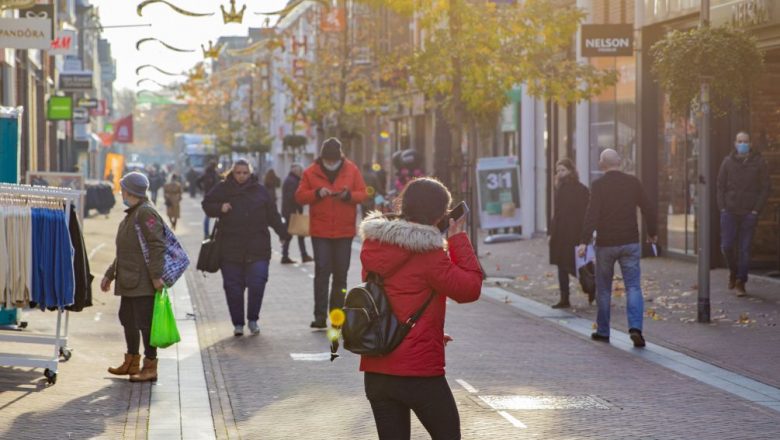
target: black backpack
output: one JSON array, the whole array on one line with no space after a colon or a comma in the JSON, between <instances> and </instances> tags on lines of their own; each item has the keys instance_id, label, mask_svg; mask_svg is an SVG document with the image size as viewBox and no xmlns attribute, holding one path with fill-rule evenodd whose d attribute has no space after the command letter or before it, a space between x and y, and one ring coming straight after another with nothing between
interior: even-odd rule
<instances>
[{"instance_id":1,"label":"black backpack","mask_svg":"<svg viewBox=\"0 0 780 440\"><path fill-rule=\"evenodd\" d=\"M356 354L371 356L383 356L393 351L403 340L408 333L412 329L436 294L433 290L422 306L404 322L400 322L396 317L388 300L384 288L382 279L378 274L369 272L365 283L353 288L347 293L343 310L345 315L345 320L341 328L341 333L346 349ZM331 361L337 357L338 343L336 339L331 346Z\"/></svg>"}]
</instances>

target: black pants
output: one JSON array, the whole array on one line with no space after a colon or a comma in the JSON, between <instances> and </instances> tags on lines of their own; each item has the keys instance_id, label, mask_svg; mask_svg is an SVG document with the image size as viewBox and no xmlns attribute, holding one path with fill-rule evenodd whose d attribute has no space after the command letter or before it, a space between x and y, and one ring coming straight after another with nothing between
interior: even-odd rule
<instances>
[{"instance_id":1,"label":"black pants","mask_svg":"<svg viewBox=\"0 0 780 440\"><path fill-rule=\"evenodd\" d=\"M444 376L434 377L411 377L395 376L366 372L364 378L366 396L370 402L377 427L379 440L409 440L411 435L410 410L414 412L433 440L457 440L461 438L459 414L450 388Z\"/></svg>"},{"instance_id":2,"label":"black pants","mask_svg":"<svg viewBox=\"0 0 780 440\"><path fill-rule=\"evenodd\" d=\"M568 301L570 294L570 284L569 273L562 266L558 266L558 275L559 285L561 300L565 300Z\"/></svg>"},{"instance_id":3,"label":"black pants","mask_svg":"<svg viewBox=\"0 0 780 440\"><path fill-rule=\"evenodd\" d=\"M127 354L138 355L142 336L144 347L144 354L146 358L153 359L157 358L157 348L150 345L151 324L154 306L154 296L150 296L132 297L122 296L119 311L119 316L120 322L124 328L124 332L127 346Z\"/></svg>"},{"instance_id":4,"label":"black pants","mask_svg":"<svg viewBox=\"0 0 780 440\"><path fill-rule=\"evenodd\" d=\"M315 263L314 296L315 303L314 312L315 320L325 321L330 310L343 307L346 292L347 276L351 258L352 248L352 238L343 238L333 239L312 237ZM333 278L329 296L329 285L332 274Z\"/></svg>"}]
</instances>

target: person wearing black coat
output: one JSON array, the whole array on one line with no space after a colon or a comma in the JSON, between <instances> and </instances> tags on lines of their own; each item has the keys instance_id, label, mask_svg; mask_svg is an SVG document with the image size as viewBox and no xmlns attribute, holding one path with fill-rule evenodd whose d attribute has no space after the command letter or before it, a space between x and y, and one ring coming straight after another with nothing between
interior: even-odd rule
<instances>
[{"instance_id":1,"label":"person wearing black coat","mask_svg":"<svg viewBox=\"0 0 780 440\"><path fill-rule=\"evenodd\" d=\"M570 293L569 282L569 274L576 276L575 249L579 243L585 215L589 200L589 190L580 181L574 164L569 158L562 158L556 165L556 177L554 207L554 214L550 224L549 237L550 264L558 265L558 275L560 291L560 300L552 308L566 308L570 306L569 297ZM589 295L589 302L593 301L593 297Z\"/></svg>"},{"instance_id":2,"label":"person wearing black coat","mask_svg":"<svg viewBox=\"0 0 780 440\"><path fill-rule=\"evenodd\" d=\"M291 166L290 172L282 184L282 214L286 225L289 225L292 214L297 213L303 213L303 207L295 201L295 194L300 184L303 169L302 165L296 163ZM313 257L309 256L306 250L305 237L297 236L300 254L303 262L305 263L313 261ZM296 262L289 258L289 250L291 239L283 243L283 250L282 264L293 264Z\"/></svg>"},{"instance_id":3,"label":"person wearing black coat","mask_svg":"<svg viewBox=\"0 0 780 440\"><path fill-rule=\"evenodd\" d=\"M238 160L234 164L225 181L219 183L207 194L202 203L203 209L207 216L219 218L217 237L220 251L220 269L235 336L243 336L244 318L244 293L248 288L248 302L246 314L249 329L252 334L259 334L258 321L266 284L269 277L269 264L271 256L271 240L269 227L273 228L283 242L289 238L276 206L272 201L269 193L252 173L250 164L244 160Z\"/></svg>"},{"instance_id":4,"label":"person wearing black coat","mask_svg":"<svg viewBox=\"0 0 780 440\"><path fill-rule=\"evenodd\" d=\"M197 184L199 189L203 191L204 197L221 181L220 175L217 171L217 163L213 161L208 164L208 165L201 176L197 178ZM204 229L204 239L208 238L210 234L210 216L207 214L204 219L203 225Z\"/></svg>"}]
</instances>

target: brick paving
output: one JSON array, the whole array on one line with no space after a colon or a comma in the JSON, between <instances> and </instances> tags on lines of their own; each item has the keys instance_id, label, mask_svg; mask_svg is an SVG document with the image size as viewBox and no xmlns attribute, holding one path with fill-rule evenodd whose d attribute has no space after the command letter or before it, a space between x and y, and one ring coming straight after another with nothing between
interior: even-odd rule
<instances>
[{"instance_id":1,"label":"brick paving","mask_svg":"<svg viewBox=\"0 0 780 440\"><path fill-rule=\"evenodd\" d=\"M668 258L646 258L642 260L643 292L646 299L645 335L649 340L776 387L780 387L780 351L770 347L780 347L780 282L753 277L748 282L748 297L739 298L725 288L727 271L723 269L714 270L711 275L711 324L696 324L697 292L697 270L694 262ZM482 263L489 276L508 278L497 282L500 286L540 302L554 304L558 299L557 268L549 264L546 239L541 238L514 242L488 245L481 244L479 250ZM612 327L627 331L624 293L618 280L613 298ZM578 293L577 281L572 278L572 301L575 314L595 321L596 307L588 306L585 294Z\"/></svg>"},{"instance_id":2,"label":"brick paving","mask_svg":"<svg viewBox=\"0 0 780 440\"><path fill-rule=\"evenodd\" d=\"M450 305L446 329L456 339L448 348L448 377L460 409L464 438L508 439L525 438L565 439L604 438L688 439L693 438L775 439L780 432L780 414L609 347L582 339L549 323L528 316L503 305L483 300L471 305ZM324 353L329 347L324 333L310 331L313 265L283 266L275 253L260 321L261 335L233 338L219 273L205 278L195 274L191 276L199 330L211 395L219 438L320 439L348 436L357 439L377 438L369 406L365 399L356 357L346 352L335 363L294 361L289 353ZM509 410L505 411L527 427L519 429L455 381L463 379L484 395L592 396L609 409ZM359 263L355 252L349 283L357 283ZM428 438L422 427L414 420L412 438ZM185 238L186 246L193 252L197 249L199 237ZM196 216L195 205L185 207L185 215Z\"/></svg>"}]
</instances>

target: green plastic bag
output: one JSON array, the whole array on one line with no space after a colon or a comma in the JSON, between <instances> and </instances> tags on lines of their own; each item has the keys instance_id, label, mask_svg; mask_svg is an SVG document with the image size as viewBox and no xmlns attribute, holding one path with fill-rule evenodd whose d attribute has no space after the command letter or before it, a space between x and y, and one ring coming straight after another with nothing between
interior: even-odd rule
<instances>
[{"instance_id":1,"label":"green plastic bag","mask_svg":"<svg viewBox=\"0 0 780 440\"><path fill-rule=\"evenodd\" d=\"M150 340L151 345L160 348L166 348L180 341L181 340L169 296L167 287L155 293L155 298L152 322Z\"/></svg>"}]
</instances>

